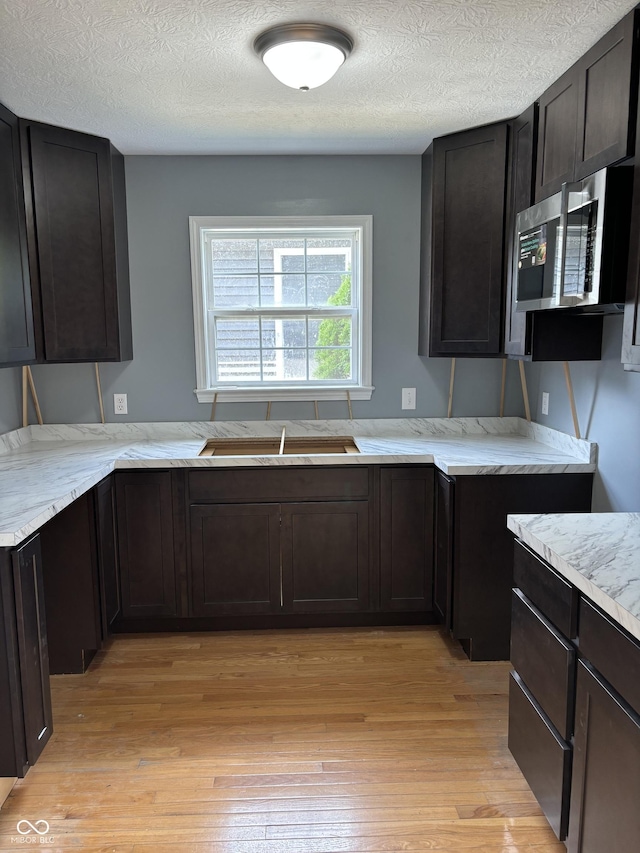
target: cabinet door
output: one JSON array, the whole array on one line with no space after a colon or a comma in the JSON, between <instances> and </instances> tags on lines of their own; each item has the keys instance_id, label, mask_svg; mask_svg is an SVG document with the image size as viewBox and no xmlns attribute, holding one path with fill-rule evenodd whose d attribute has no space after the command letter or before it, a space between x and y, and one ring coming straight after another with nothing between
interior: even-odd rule
<instances>
[{"instance_id":1,"label":"cabinet door","mask_svg":"<svg viewBox=\"0 0 640 853\"><path fill-rule=\"evenodd\" d=\"M45 619L44 596L39 536L37 536L13 553L13 570L14 578L17 634L20 666L20 675L27 761L32 766L36 761L50 737L52 732L52 722L46 623Z\"/></svg>"},{"instance_id":2,"label":"cabinet door","mask_svg":"<svg viewBox=\"0 0 640 853\"><path fill-rule=\"evenodd\" d=\"M278 612L281 606L280 545L280 508L278 504L239 504L235 505L195 505L190 508L191 588L191 614L198 616L265 614Z\"/></svg>"},{"instance_id":3,"label":"cabinet door","mask_svg":"<svg viewBox=\"0 0 640 853\"><path fill-rule=\"evenodd\" d=\"M507 288L505 318L505 333L504 352L511 355L527 355L527 312L516 312L515 291L519 247L515 244L515 223L517 213L525 210L533 204L535 177L535 148L537 140L538 110L537 104L533 104L520 116L511 123L507 216L506 253L506 272Z\"/></svg>"},{"instance_id":4,"label":"cabinet door","mask_svg":"<svg viewBox=\"0 0 640 853\"><path fill-rule=\"evenodd\" d=\"M84 672L100 647L102 634L101 627L98 571L96 547L94 506L92 495L88 492L77 499L47 523L40 532L47 618L50 672L56 674Z\"/></svg>"},{"instance_id":5,"label":"cabinet door","mask_svg":"<svg viewBox=\"0 0 640 853\"><path fill-rule=\"evenodd\" d=\"M634 153L638 69L633 57L638 36L638 16L635 10L619 22L593 47L578 62L578 95L577 138L575 180L583 178Z\"/></svg>"},{"instance_id":6,"label":"cabinet door","mask_svg":"<svg viewBox=\"0 0 640 853\"><path fill-rule=\"evenodd\" d=\"M632 207L628 275L626 300L624 314L621 360L630 370L640 371L640 162L640 158L636 157L634 168L634 186ZM640 124L640 110L638 110L638 124ZM640 133L635 135L640 139Z\"/></svg>"},{"instance_id":7,"label":"cabinet door","mask_svg":"<svg viewBox=\"0 0 640 853\"><path fill-rule=\"evenodd\" d=\"M111 633L111 625L120 614L121 609L119 575L116 544L115 515L115 492L112 477L108 477L95 487L94 493L96 522L98 566L99 570L101 610L101 631L103 640Z\"/></svg>"},{"instance_id":8,"label":"cabinet door","mask_svg":"<svg viewBox=\"0 0 640 853\"><path fill-rule=\"evenodd\" d=\"M26 236L26 227L17 117L0 104L0 365L18 364L34 360L35 356L34 332Z\"/></svg>"},{"instance_id":9,"label":"cabinet door","mask_svg":"<svg viewBox=\"0 0 640 853\"><path fill-rule=\"evenodd\" d=\"M297 613L325 613L367 610L370 602L369 579L369 501L337 501L282 504L281 544L283 599L285 611Z\"/></svg>"},{"instance_id":10,"label":"cabinet door","mask_svg":"<svg viewBox=\"0 0 640 853\"><path fill-rule=\"evenodd\" d=\"M396 469L381 469L380 513L381 609L385 611L431 611L433 607L434 493L434 473L432 468L413 469L400 467Z\"/></svg>"},{"instance_id":11,"label":"cabinet door","mask_svg":"<svg viewBox=\"0 0 640 853\"><path fill-rule=\"evenodd\" d=\"M50 126L28 125L28 137L35 226L35 250L40 279L39 283L44 339L44 356L47 361L84 361L117 360L120 356L114 203L110 145L108 140Z\"/></svg>"},{"instance_id":12,"label":"cabinet door","mask_svg":"<svg viewBox=\"0 0 640 853\"><path fill-rule=\"evenodd\" d=\"M507 123L499 123L433 140L432 266L429 355L497 355L501 352L504 253L503 248L507 158Z\"/></svg>"},{"instance_id":13,"label":"cabinet door","mask_svg":"<svg viewBox=\"0 0 640 853\"><path fill-rule=\"evenodd\" d=\"M172 495L170 471L148 473L116 474L118 548L122 605L123 618L139 617L177 616L176 573L174 551Z\"/></svg>"},{"instance_id":14,"label":"cabinet door","mask_svg":"<svg viewBox=\"0 0 640 853\"><path fill-rule=\"evenodd\" d=\"M576 139L578 106L578 69L574 66L548 88L539 100L539 118L536 175L536 202L560 191L563 183L574 180Z\"/></svg>"},{"instance_id":15,"label":"cabinet door","mask_svg":"<svg viewBox=\"0 0 640 853\"><path fill-rule=\"evenodd\" d=\"M452 624L453 553L454 519L454 480L437 471L436 480L436 537L434 587L434 604L445 627L451 630Z\"/></svg>"},{"instance_id":16,"label":"cabinet door","mask_svg":"<svg viewBox=\"0 0 640 853\"><path fill-rule=\"evenodd\" d=\"M580 662L578 668L573 774L567 846L569 853L601 853L606 850L622 853L637 853L640 834L640 718L616 695L593 669Z\"/></svg>"}]
</instances>

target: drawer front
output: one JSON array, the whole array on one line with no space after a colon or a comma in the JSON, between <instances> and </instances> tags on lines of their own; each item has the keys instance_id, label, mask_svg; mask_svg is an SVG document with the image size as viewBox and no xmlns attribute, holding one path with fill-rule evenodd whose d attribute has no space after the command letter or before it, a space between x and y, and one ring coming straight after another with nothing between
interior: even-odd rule
<instances>
[{"instance_id":1,"label":"drawer front","mask_svg":"<svg viewBox=\"0 0 640 853\"><path fill-rule=\"evenodd\" d=\"M568 820L571 765L571 747L561 739L548 722L516 673L511 673L509 689L509 725L508 742L509 748L556 835L561 842L566 837Z\"/></svg>"},{"instance_id":2,"label":"drawer front","mask_svg":"<svg viewBox=\"0 0 640 853\"><path fill-rule=\"evenodd\" d=\"M512 607L511 661L515 669L561 736L567 741L571 736L573 721L573 703L575 679L575 650L526 598L520 590L513 590Z\"/></svg>"},{"instance_id":3,"label":"drawer front","mask_svg":"<svg viewBox=\"0 0 640 853\"><path fill-rule=\"evenodd\" d=\"M272 468L224 470L189 471L189 495L191 502L217 501L222 502L247 502L311 499L367 498L369 494L369 467L344 466L337 468L312 467L294 468Z\"/></svg>"},{"instance_id":4,"label":"drawer front","mask_svg":"<svg viewBox=\"0 0 640 853\"><path fill-rule=\"evenodd\" d=\"M521 542L516 541L515 546L514 573L514 585L522 590L529 599L562 634L569 639L574 639L577 634L577 623L579 600L579 594L577 590Z\"/></svg>"},{"instance_id":5,"label":"drawer front","mask_svg":"<svg viewBox=\"0 0 640 853\"><path fill-rule=\"evenodd\" d=\"M640 714L640 644L630 637L592 604L583 598L580 603L580 652L593 666L629 704L636 712Z\"/></svg>"}]
</instances>

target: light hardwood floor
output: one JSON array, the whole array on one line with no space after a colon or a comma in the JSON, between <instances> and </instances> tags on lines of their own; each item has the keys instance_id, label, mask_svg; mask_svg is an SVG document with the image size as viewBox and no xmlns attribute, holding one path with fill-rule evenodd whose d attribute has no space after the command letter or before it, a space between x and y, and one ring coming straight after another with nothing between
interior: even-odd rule
<instances>
[{"instance_id":1,"label":"light hardwood floor","mask_svg":"<svg viewBox=\"0 0 640 853\"><path fill-rule=\"evenodd\" d=\"M291 631L118 637L96 659L86 675L53 677L54 734L37 765L18 783L0 813L0 850L20 849L12 840L18 820L48 820L53 841L46 848L57 851L112 851L116 853L339 853L379 853L383 851L464 851L474 853L563 853L506 747L508 664L472 663L436 628Z\"/></svg>"}]
</instances>

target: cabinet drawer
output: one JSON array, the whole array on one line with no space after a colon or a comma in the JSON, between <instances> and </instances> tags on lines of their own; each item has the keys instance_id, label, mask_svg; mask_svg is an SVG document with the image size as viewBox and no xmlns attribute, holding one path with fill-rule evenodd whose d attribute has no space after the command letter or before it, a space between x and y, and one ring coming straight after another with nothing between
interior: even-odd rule
<instances>
[{"instance_id":1,"label":"cabinet drawer","mask_svg":"<svg viewBox=\"0 0 640 853\"><path fill-rule=\"evenodd\" d=\"M514 590L512 600L511 662L519 675L563 738L569 739L572 733L575 674L575 652L573 646L561 636L519 590Z\"/></svg>"},{"instance_id":2,"label":"cabinet drawer","mask_svg":"<svg viewBox=\"0 0 640 853\"><path fill-rule=\"evenodd\" d=\"M571 765L571 750L549 723L516 673L511 673L509 688L509 723L508 746L557 837L562 841L566 836L567 831Z\"/></svg>"},{"instance_id":3,"label":"cabinet drawer","mask_svg":"<svg viewBox=\"0 0 640 853\"><path fill-rule=\"evenodd\" d=\"M273 500L298 500L308 498L366 498L369 494L369 467L344 466L339 468L264 468L258 469L189 471L189 495L191 502L213 501L230 502Z\"/></svg>"},{"instance_id":4,"label":"cabinet drawer","mask_svg":"<svg viewBox=\"0 0 640 853\"><path fill-rule=\"evenodd\" d=\"M640 713L640 645L586 599L580 599L580 656L587 659L631 706L636 712Z\"/></svg>"},{"instance_id":5,"label":"cabinet drawer","mask_svg":"<svg viewBox=\"0 0 640 853\"><path fill-rule=\"evenodd\" d=\"M566 638L573 639L577 636L577 622L579 599L578 591L521 542L517 540L515 544L514 575L514 585L523 591L527 597Z\"/></svg>"}]
</instances>

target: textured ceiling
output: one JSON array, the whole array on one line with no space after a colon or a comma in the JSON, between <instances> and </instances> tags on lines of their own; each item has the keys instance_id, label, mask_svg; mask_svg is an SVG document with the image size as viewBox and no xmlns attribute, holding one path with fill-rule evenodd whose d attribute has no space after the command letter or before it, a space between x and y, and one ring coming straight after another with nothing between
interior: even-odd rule
<instances>
[{"instance_id":1,"label":"textured ceiling","mask_svg":"<svg viewBox=\"0 0 640 853\"><path fill-rule=\"evenodd\" d=\"M625 0L332 0L25 0L0 0L0 100L19 115L106 136L128 154L359 153L421 153L434 136L518 114L636 3ZM346 29L355 39L355 49L334 80L306 94L288 89L274 79L251 50L254 36L273 24L304 20L329 23Z\"/></svg>"}]
</instances>

